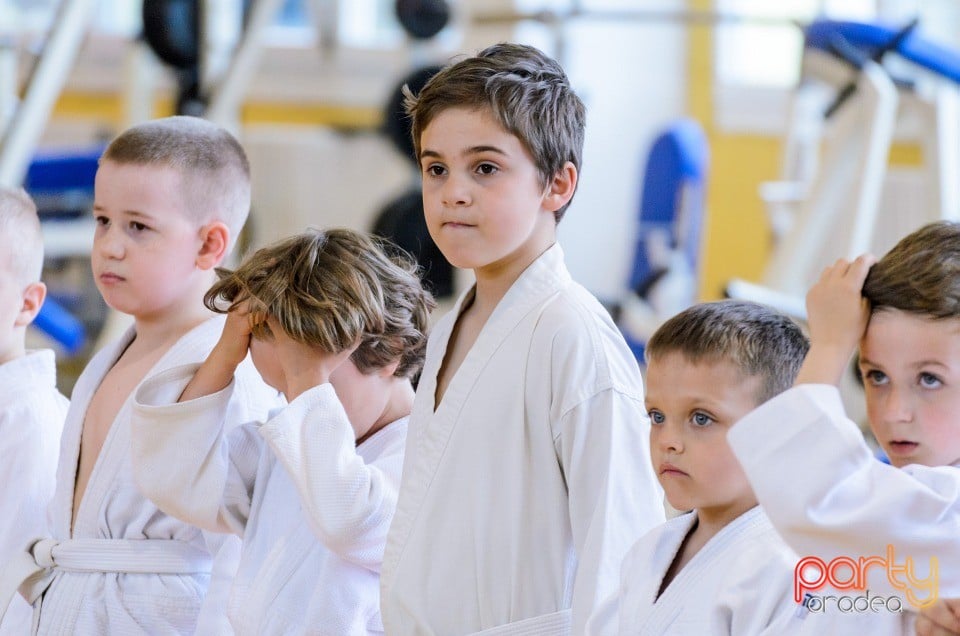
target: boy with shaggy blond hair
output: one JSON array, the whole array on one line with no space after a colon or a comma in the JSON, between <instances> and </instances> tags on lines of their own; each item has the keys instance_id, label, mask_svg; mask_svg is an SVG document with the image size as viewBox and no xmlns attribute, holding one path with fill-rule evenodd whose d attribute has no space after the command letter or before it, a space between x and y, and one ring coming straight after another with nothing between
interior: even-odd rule
<instances>
[{"instance_id":1,"label":"boy with shaggy blond hair","mask_svg":"<svg viewBox=\"0 0 960 636\"><path fill-rule=\"evenodd\" d=\"M46 287L40 280L44 254L40 223L34 203L23 189L0 188L0 483L5 485L0 494L0 516L6 520L0 527L0 564L19 550L33 537L47 532L46 508L53 495L59 442L69 402L57 389L54 353L49 350L27 350L25 342L26 330L41 308L46 296ZM18 635L30 632L32 609L17 597L0 624L0 634Z\"/></svg>"},{"instance_id":2,"label":"boy with shaggy blond hair","mask_svg":"<svg viewBox=\"0 0 960 636\"><path fill-rule=\"evenodd\" d=\"M663 520L661 495L648 465L634 458L646 455L648 426L638 365L602 305L569 276L555 230L577 187L586 113L561 67L534 47L499 43L442 70L408 104L418 162L422 171L424 208L429 232L445 257L456 267L472 269L477 281L434 329L411 418L400 496L384 559L382 609L388 634L580 634L595 603L615 588L620 559L636 537Z\"/></svg>"},{"instance_id":3,"label":"boy with shaggy blond hair","mask_svg":"<svg viewBox=\"0 0 960 636\"><path fill-rule=\"evenodd\" d=\"M235 271L220 270L221 280L207 293L207 306L217 311L225 300L230 310L220 341L205 362L173 368L146 381L137 392L133 439L136 477L144 492L164 510L208 530L233 533L244 538L240 562L230 597L228 615L235 634L257 636L308 633L349 636L383 634L379 605L379 574L387 532L396 504L409 413L415 396L411 382L422 366L432 299L422 288L414 265L402 258L389 258L373 240L357 231L311 230L256 252ZM226 406L236 390L235 371L249 351L263 378L286 397L288 405L263 420L228 429Z\"/></svg>"},{"instance_id":4,"label":"boy with shaggy blond hair","mask_svg":"<svg viewBox=\"0 0 960 636\"><path fill-rule=\"evenodd\" d=\"M130 425L134 390L144 377L175 365L203 360L217 342L224 321L204 307L203 296L215 279L214 269L228 254L249 210L249 166L243 149L229 133L206 121L188 117L171 117L134 126L112 141L101 159L95 182L94 216L97 224L90 260L96 284L108 307L133 317L135 325L93 357L76 383L62 438L50 534L38 536L20 551L0 576L0 605L17 589L37 609L39 634L90 633L216 633L222 585L215 584L202 614L201 608L212 576L230 576L230 563L212 563L224 540L163 513L135 489L130 457ZM242 366L243 387L227 408L241 421L264 414L277 403L276 392L265 386L250 363Z\"/></svg>"}]
</instances>

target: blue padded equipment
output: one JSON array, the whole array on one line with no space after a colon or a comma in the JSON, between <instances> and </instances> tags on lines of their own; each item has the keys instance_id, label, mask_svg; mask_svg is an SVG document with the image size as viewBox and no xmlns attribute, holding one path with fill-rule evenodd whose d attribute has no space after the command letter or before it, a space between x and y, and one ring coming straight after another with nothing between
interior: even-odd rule
<instances>
[{"instance_id":1,"label":"blue padded equipment","mask_svg":"<svg viewBox=\"0 0 960 636\"><path fill-rule=\"evenodd\" d=\"M816 20L805 28L805 46L822 50L832 54L838 37L870 56L875 52L884 48L895 39L900 31L899 27L878 23L865 23L849 21ZM924 38L917 30L913 30L901 39L892 50L905 59L932 72L956 82L960 84L960 52L941 45Z\"/></svg>"},{"instance_id":2,"label":"blue padded equipment","mask_svg":"<svg viewBox=\"0 0 960 636\"><path fill-rule=\"evenodd\" d=\"M708 144L703 130L699 123L691 119L679 119L655 138L648 155L642 185L638 232L634 259L629 278L629 290L644 298L650 288L667 273L666 264L654 262L655 258L650 249L650 238L655 234L669 237L669 248L682 252L689 273L695 274L698 270L708 159ZM643 343L625 333L629 345L639 360L643 360Z\"/></svg>"}]
</instances>

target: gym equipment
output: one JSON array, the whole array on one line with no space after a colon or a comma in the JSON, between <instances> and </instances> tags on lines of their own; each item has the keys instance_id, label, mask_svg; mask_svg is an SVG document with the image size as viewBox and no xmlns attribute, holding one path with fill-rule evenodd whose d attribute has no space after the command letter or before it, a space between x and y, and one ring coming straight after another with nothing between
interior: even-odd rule
<instances>
[{"instance_id":1,"label":"gym equipment","mask_svg":"<svg viewBox=\"0 0 960 636\"><path fill-rule=\"evenodd\" d=\"M820 20L806 26L800 83L794 94L784 152L783 181L763 186L761 193L767 203L775 243L770 263L760 285L733 280L726 290L729 296L770 302L799 317L803 317L802 297L824 267L839 257L851 257L864 252L884 253L897 238L935 219L960 219L960 181L955 177L960 169L960 53L924 39L915 21L899 28L881 24ZM881 197L888 174L888 157L894 135L918 140L925 156L922 170L934 194L929 209L880 214Z\"/></svg>"},{"instance_id":2,"label":"gym equipment","mask_svg":"<svg viewBox=\"0 0 960 636\"><path fill-rule=\"evenodd\" d=\"M397 0L395 6L397 16L400 23L409 35L416 39L430 39L439 33L448 23L450 19L450 8L446 0Z\"/></svg>"},{"instance_id":3,"label":"gym equipment","mask_svg":"<svg viewBox=\"0 0 960 636\"><path fill-rule=\"evenodd\" d=\"M629 281L629 290L619 306L618 323L628 343L638 360L642 363L645 343L663 321L696 302L708 159L708 147L705 135L700 125L692 119L681 119L670 126L655 139L647 157L640 202L635 255Z\"/></svg>"},{"instance_id":4,"label":"gym equipment","mask_svg":"<svg viewBox=\"0 0 960 636\"><path fill-rule=\"evenodd\" d=\"M418 182L395 199L387 203L377 215L372 232L391 241L414 257L423 270L423 282L437 299L450 298L454 292L453 268L441 253L429 233L424 216L421 187ZM401 155L408 159L415 168L419 166L412 142L410 121L403 108L403 87L407 86L414 94L418 93L429 80L442 68L436 65L430 65L412 71L396 85L389 98L385 110L383 132Z\"/></svg>"}]
</instances>

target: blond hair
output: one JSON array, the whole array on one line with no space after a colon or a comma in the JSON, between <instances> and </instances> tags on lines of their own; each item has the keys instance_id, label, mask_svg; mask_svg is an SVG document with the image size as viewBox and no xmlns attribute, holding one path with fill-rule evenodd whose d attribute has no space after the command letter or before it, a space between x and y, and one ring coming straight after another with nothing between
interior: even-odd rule
<instances>
[{"instance_id":1,"label":"blond hair","mask_svg":"<svg viewBox=\"0 0 960 636\"><path fill-rule=\"evenodd\" d=\"M100 160L126 164L172 168L180 174L182 181L182 193L186 207L198 222L203 223L215 220L223 221L230 228L231 246L242 229L250 209L251 192L249 163L245 152L239 142L226 130L208 121L196 117L176 116L149 121L129 128L114 139L108 146Z\"/></svg>"},{"instance_id":2,"label":"blond hair","mask_svg":"<svg viewBox=\"0 0 960 636\"><path fill-rule=\"evenodd\" d=\"M220 279L206 294L204 302L212 310L223 313L245 303L254 316L274 318L286 335L298 342L335 353L361 342L351 358L361 372L368 373L400 361L394 375L414 379L420 371L425 354L429 315L434 305L432 297L421 285L416 266L396 248L397 254L391 257L385 253L383 244L362 233L346 229L309 230L261 249L246 258L236 270L216 269ZM266 321L257 321L253 329L254 338L267 338L271 335ZM220 300L230 303L225 310Z\"/></svg>"},{"instance_id":3,"label":"blond hair","mask_svg":"<svg viewBox=\"0 0 960 636\"><path fill-rule=\"evenodd\" d=\"M36 207L30 196L21 188L0 188L0 235L3 247L2 252L6 254L6 265L21 285L27 285L40 280L44 257L44 249L40 223Z\"/></svg>"}]
</instances>

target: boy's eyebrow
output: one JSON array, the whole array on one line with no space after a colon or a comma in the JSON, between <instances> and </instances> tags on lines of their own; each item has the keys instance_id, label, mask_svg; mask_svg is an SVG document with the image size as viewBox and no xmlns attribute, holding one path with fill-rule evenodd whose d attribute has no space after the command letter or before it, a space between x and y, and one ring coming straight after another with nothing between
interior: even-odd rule
<instances>
[{"instance_id":1,"label":"boy's eyebrow","mask_svg":"<svg viewBox=\"0 0 960 636\"><path fill-rule=\"evenodd\" d=\"M507 154L505 151L495 146L489 145L480 145L467 148L461 154L464 156L486 152L491 152L503 155ZM427 149L423 149L420 154L420 158L441 158L441 154L439 152Z\"/></svg>"},{"instance_id":2,"label":"boy's eyebrow","mask_svg":"<svg viewBox=\"0 0 960 636\"><path fill-rule=\"evenodd\" d=\"M149 219L155 218L149 214L135 210L122 210L122 213L136 218ZM106 208L102 204L98 204L95 202L93 206L94 211L100 210L104 210Z\"/></svg>"},{"instance_id":3,"label":"boy's eyebrow","mask_svg":"<svg viewBox=\"0 0 960 636\"><path fill-rule=\"evenodd\" d=\"M932 359L926 359L911 363L913 368L918 369L927 366L937 366L945 369L949 369L948 365L938 360ZM880 367L882 366L866 358L861 356L860 361L860 365L863 365L875 367Z\"/></svg>"}]
</instances>

